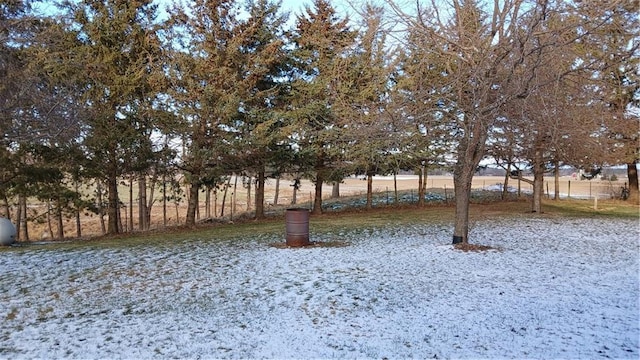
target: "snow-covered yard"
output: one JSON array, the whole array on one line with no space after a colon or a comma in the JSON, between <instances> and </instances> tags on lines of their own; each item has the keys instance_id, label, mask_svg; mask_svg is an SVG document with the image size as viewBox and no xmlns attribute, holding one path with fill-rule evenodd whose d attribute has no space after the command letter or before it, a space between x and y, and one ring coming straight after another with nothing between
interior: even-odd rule
<instances>
[{"instance_id":1,"label":"snow-covered yard","mask_svg":"<svg viewBox=\"0 0 640 360\"><path fill-rule=\"evenodd\" d=\"M499 218L474 225L472 241L501 248L497 251L467 253L452 249L450 225L430 224L372 229L363 232L315 234L311 228L313 241L348 241L349 246L282 249L270 245L284 240L272 234L233 240L194 239L133 246L42 246L15 248L0 252L0 358L408 358L639 358L639 296L639 226L637 220L527 218Z\"/></svg>"}]
</instances>

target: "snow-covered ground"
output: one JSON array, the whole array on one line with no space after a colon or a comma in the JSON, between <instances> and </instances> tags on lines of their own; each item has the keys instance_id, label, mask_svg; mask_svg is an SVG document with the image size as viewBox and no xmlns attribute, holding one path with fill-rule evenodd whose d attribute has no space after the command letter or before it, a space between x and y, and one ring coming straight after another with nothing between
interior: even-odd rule
<instances>
[{"instance_id":1,"label":"snow-covered ground","mask_svg":"<svg viewBox=\"0 0 640 360\"><path fill-rule=\"evenodd\" d=\"M0 252L0 358L394 358L639 358L639 347L639 226L637 220L522 218L478 222L472 229L472 241L501 248L497 251L466 253L450 247L451 226L431 224L374 229L353 233L312 234L312 241L349 241L349 246L282 249L270 245L284 240L274 235L232 240L195 239L131 246L41 246L14 248Z\"/></svg>"}]
</instances>

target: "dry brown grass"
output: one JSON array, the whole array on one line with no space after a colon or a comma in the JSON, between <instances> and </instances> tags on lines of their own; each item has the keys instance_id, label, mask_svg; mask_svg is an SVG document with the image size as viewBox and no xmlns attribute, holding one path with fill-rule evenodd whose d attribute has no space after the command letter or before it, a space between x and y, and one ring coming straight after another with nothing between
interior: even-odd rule
<instances>
[{"instance_id":1,"label":"dry brown grass","mask_svg":"<svg viewBox=\"0 0 640 360\"><path fill-rule=\"evenodd\" d=\"M225 208L225 219L220 219L222 196L218 196L217 202L211 204L215 224L244 221L253 210L253 206L247 202L247 190L239 185L235 194L228 193ZM560 180L560 193L570 192L575 196L608 196L622 186L623 181L614 182L604 181L579 181L567 176ZM162 203L158 199L152 209L151 226L154 231L166 232L170 228L182 227L186 211L186 200L178 204L168 204L166 227L163 220ZM293 193L289 180L280 181L279 205L273 205L275 193L275 180L271 179L266 183L265 194L266 209L268 213L275 214L281 213L290 206ZM399 177L395 183L392 177L375 177L373 184L373 191L393 199L395 186L400 191L416 191L418 186L417 177ZM530 205L525 201L506 202L496 207L486 206L479 212L472 211L472 216L490 216L494 213L516 212L523 213L529 211ZM30 240L51 240L57 231L52 219L51 232L47 221L29 223ZM346 178L340 187L341 196L358 196L366 194L366 180L355 178ZM427 185L431 191L447 193L450 198L453 194L453 178L445 176L430 176L427 180ZM86 213L81 218L83 237L99 236L102 232L98 215ZM388 211L367 212L368 221L395 219L402 217L403 207L412 212L413 206L399 205ZM298 195L298 204L309 204L314 192L314 185L309 181L303 179ZM472 186L477 189L504 182L503 177L475 177ZM137 229L137 205L133 206L133 224L130 224L128 207L122 209L122 216L127 228ZM73 219L67 219L64 225L65 237L75 237L75 223ZM598 209L600 213L609 211L613 206L619 206L620 201L608 201L601 200ZM44 205L35 203L29 206L36 213L46 213ZM129 204L128 188L121 188L121 197L124 204ZM202 192L199 212L201 221L205 214L204 194ZM322 191L328 201L332 189L330 185L324 185ZM444 206L437 211L442 215L447 214L453 211L450 207ZM578 201L580 207L587 208L594 205L584 201ZM522 191L530 190L530 185L521 182ZM364 210L354 209L349 211L351 216ZM510 186L517 187L517 181L510 180ZM553 192L553 184L550 180L547 187ZM549 207L548 210L554 211L555 207ZM253 188L251 196L256 192ZM40 220L46 220L44 215ZM229 217L233 213L233 220ZM138 196L134 191L134 197Z\"/></svg>"},{"instance_id":2,"label":"dry brown grass","mask_svg":"<svg viewBox=\"0 0 640 360\"><path fill-rule=\"evenodd\" d=\"M300 247L294 247L297 248L328 248L345 247L351 245L347 242L341 241L312 241L307 245ZM269 246L280 249L295 248L290 246L289 246L284 242L280 242L276 243L273 243Z\"/></svg>"},{"instance_id":3,"label":"dry brown grass","mask_svg":"<svg viewBox=\"0 0 640 360\"><path fill-rule=\"evenodd\" d=\"M466 252L476 252L497 251L501 251L501 249L499 248L484 245L465 243L459 243L454 245L454 248L461 251Z\"/></svg>"}]
</instances>

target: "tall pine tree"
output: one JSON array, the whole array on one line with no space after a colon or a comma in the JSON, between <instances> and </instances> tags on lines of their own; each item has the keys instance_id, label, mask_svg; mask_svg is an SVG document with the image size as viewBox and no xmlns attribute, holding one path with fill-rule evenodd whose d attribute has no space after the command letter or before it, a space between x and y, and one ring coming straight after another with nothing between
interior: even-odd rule
<instances>
[{"instance_id":1,"label":"tall pine tree","mask_svg":"<svg viewBox=\"0 0 640 360\"><path fill-rule=\"evenodd\" d=\"M297 17L296 27L293 38L294 47L293 54L295 67L294 72L295 79L292 86L292 119L294 123L290 136L295 143L300 156L302 169L308 171L315 184L315 192L313 213L322 213L322 185L341 160L340 150L335 148L335 141L340 134L334 107L340 90L335 86L333 77L336 65L354 45L356 33L350 29L347 18L341 18L328 0L315 0L313 8L307 7L305 13Z\"/></svg>"}]
</instances>

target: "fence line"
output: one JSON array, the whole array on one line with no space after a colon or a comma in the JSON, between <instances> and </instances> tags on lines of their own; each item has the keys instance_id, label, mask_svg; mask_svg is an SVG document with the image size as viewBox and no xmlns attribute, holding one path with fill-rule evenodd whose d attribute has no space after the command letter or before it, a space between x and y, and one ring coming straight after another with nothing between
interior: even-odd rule
<instances>
[{"instance_id":1,"label":"fence line","mask_svg":"<svg viewBox=\"0 0 640 360\"><path fill-rule=\"evenodd\" d=\"M560 178L560 198L589 199L601 200L619 198L622 187L627 185L624 181L579 180L574 178ZM251 190L250 199L246 186L242 186L243 182L239 182L238 186L230 188L225 202L224 217L232 216L236 217L243 212L255 210L255 186ZM38 240L47 238L52 236L46 219L47 207L44 203L32 201L27 205L32 218L37 216L41 221L29 223L31 237ZM275 180L269 178L265 187L265 209L270 209L274 205L291 206L293 189L290 185L292 181L284 179L280 181L278 200L278 204L274 204L275 196ZM453 178L444 176L428 176L427 181L427 192L442 192L447 199L453 199ZM133 202L133 209L129 208L129 198L122 191L122 223L129 230L139 229L137 198ZM386 197L389 204L394 200L395 187L393 177L373 177L373 192ZM340 184L340 196L366 195L366 182L361 178L349 177ZM183 224L186 213L186 198L179 203L167 202L167 225L171 226ZM483 189L501 191L504 177L475 177L472 183L472 190ZM304 203L308 206L312 206L314 199L314 184L307 180L302 180L298 192L298 204ZM159 229L164 226L161 195L157 195L152 209L151 228ZM99 216L95 214L91 216L82 215L83 234L95 235L100 233ZM399 191L413 191L417 198L418 176L405 176L395 179ZM532 194L532 185L522 181L509 179L508 188L511 193ZM222 211L222 192L218 191L217 196L211 196L210 213L212 218L218 218ZM553 178L544 181L543 189L545 197L554 198L555 186ZM200 220L204 219L205 209L205 190L199 196L198 214ZM75 237L75 222L69 219L65 224L65 235ZM324 184L323 189L323 199L330 199L332 194L332 184ZM131 210L134 214L133 219L128 218ZM11 211L15 218L15 207ZM56 223L53 227L55 232Z\"/></svg>"}]
</instances>

